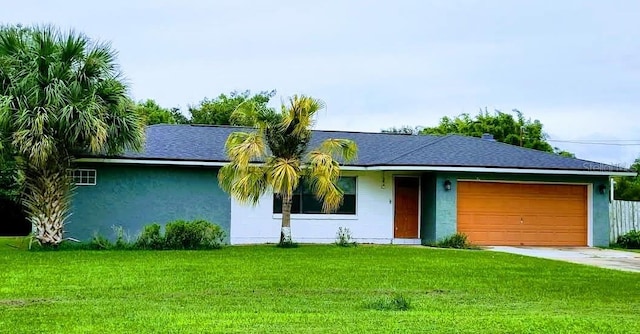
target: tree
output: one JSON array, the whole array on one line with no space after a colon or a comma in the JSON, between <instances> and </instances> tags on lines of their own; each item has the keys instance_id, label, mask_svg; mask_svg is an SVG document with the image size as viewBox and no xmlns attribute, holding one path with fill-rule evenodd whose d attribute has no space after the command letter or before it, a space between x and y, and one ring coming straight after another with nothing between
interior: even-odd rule
<instances>
[{"instance_id":1,"label":"tree","mask_svg":"<svg viewBox=\"0 0 640 334\"><path fill-rule=\"evenodd\" d=\"M72 187L68 170L72 167L76 155L85 153L96 154L117 154L126 149L140 149L143 143L144 134L141 120L133 110L134 105L127 95L127 88L121 79L116 62L116 54L107 43L95 42L82 34L74 32L63 33L51 26L25 28L17 27L0 27L0 95L8 102L0 112L0 140L3 144L3 150L15 153L19 158L25 177L25 191L22 202L33 229L35 239L43 245L57 245L63 241L63 227L68 215Z\"/></svg>"},{"instance_id":2,"label":"tree","mask_svg":"<svg viewBox=\"0 0 640 334\"><path fill-rule=\"evenodd\" d=\"M554 148L547 142L547 136L543 131L543 124L538 120L534 120L526 119L522 113L516 109L513 110L514 115L497 110L493 113L489 113L486 109L480 112L475 118L466 113L454 118L443 117L438 126L424 128L420 134L432 134L437 135L458 134L477 137L481 137L484 133L492 134L497 141L547 152L554 152ZM556 149L557 153L566 156L573 155L569 152L563 151Z\"/></svg>"},{"instance_id":3,"label":"tree","mask_svg":"<svg viewBox=\"0 0 640 334\"><path fill-rule=\"evenodd\" d=\"M149 99L145 101L141 101L136 104L135 111L143 120L146 125L163 124L188 124L191 122L180 112L179 108L166 109L160 106L155 100Z\"/></svg>"},{"instance_id":4,"label":"tree","mask_svg":"<svg viewBox=\"0 0 640 334\"><path fill-rule=\"evenodd\" d=\"M234 111L240 106L248 103L252 105L254 109L261 111L265 111L269 109L267 104L275 94L275 90L261 92L252 96L249 90L242 92L232 92L228 95L222 94L214 99L209 99L205 98L197 107L189 107L189 112L191 115L191 123L196 124L225 125L245 125L250 126L250 123L241 123L242 120L238 118L234 121L231 116Z\"/></svg>"},{"instance_id":5,"label":"tree","mask_svg":"<svg viewBox=\"0 0 640 334\"><path fill-rule=\"evenodd\" d=\"M346 163L356 158L357 146L355 142L345 139L327 139L316 148L308 150L314 116L323 106L321 101L305 96L292 96L288 105L282 104L280 112L269 109L258 109L250 107L238 109L233 116L255 125L255 131L247 132L235 132L229 135L224 148L231 162L220 169L219 176L219 183L222 189L229 193L242 203L257 204L261 195L271 189L276 196L282 197L282 222L280 244L291 244L290 219L293 193L300 184L302 177L319 201L323 203L323 211L328 213L339 209L343 199L343 192L337 184L340 173L340 162Z\"/></svg>"},{"instance_id":6,"label":"tree","mask_svg":"<svg viewBox=\"0 0 640 334\"><path fill-rule=\"evenodd\" d=\"M383 133L399 134L414 135L419 135L423 128L418 126L414 127L412 127L408 125L404 125L400 127L391 127L380 131Z\"/></svg>"},{"instance_id":7,"label":"tree","mask_svg":"<svg viewBox=\"0 0 640 334\"><path fill-rule=\"evenodd\" d=\"M635 177L618 177L614 178L615 182L614 195L615 199L619 200L636 201L640 201L640 175ZM640 157L634 160L634 162L631 166L630 169L640 174Z\"/></svg>"}]
</instances>

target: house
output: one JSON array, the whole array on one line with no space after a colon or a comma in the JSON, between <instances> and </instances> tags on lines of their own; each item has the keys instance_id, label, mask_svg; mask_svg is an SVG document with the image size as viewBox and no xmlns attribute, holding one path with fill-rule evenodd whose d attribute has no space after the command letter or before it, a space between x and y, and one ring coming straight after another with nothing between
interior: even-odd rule
<instances>
[{"instance_id":1,"label":"house","mask_svg":"<svg viewBox=\"0 0 640 334\"><path fill-rule=\"evenodd\" d=\"M609 245L609 181L611 176L636 175L627 169L594 162L570 158L496 142L490 138L475 138L456 135L440 136L418 136L376 133L314 131L311 146L327 138L349 138L359 145L359 157L355 163L344 166L340 182L345 194L344 205L335 214L322 214L315 198L302 187L295 194L292 218L292 231L295 242L334 243L338 227L348 227L355 240L364 243L414 244L441 239L457 232L466 233L472 242L482 245L527 245L604 246ZM145 151L112 157L87 157L80 159L73 176L77 186L73 200L72 214L66 226L67 236L88 240L95 232L109 236L113 225L121 226L132 235L138 234L144 225L156 222L161 224L176 219L204 219L217 223L226 230L231 244L278 242L282 214L278 199L271 194L265 194L257 206L243 206L218 187L217 172L227 161L224 151L224 143L229 134L239 128L223 126L155 125L147 128Z\"/></svg>"}]
</instances>

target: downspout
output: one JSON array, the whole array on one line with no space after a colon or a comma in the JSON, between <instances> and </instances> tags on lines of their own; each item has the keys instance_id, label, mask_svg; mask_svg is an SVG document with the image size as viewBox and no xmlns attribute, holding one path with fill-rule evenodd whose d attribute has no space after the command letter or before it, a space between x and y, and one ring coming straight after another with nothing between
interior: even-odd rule
<instances>
[{"instance_id":1,"label":"downspout","mask_svg":"<svg viewBox=\"0 0 640 334\"><path fill-rule=\"evenodd\" d=\"M612 178L614 177L610 177L610 203L614 201L615 196L614 195L616 181Z\"/></svg>"}]
</instances>

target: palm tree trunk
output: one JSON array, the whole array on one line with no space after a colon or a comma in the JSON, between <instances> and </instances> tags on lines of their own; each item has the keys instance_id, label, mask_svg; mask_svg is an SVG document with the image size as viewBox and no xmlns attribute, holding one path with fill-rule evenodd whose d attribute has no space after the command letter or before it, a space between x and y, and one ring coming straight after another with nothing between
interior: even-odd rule
<instances>
[{"instance_id":1,"label":"palm tree trunk","mask_svg":"<svg viewBox=\"0 0 640 334\"><path fill-rule=\"evenodd\" d=\"M29 173L26 183L26 195L23 202L28 218L32 225L32 231L36 240L42 245L57 246L63 241L64 224L69 215L68 212L70 204L70 194L71 190L69 177L66 168L57 168L53 169L43 168L29 168L27 172Z\"/></svg>"},{"instance_id":2,"label":"palm tree trunk","mask_svg":"<svg viewBox=\"0 0 640 334\"><path fill-rule=\"evenodd\" d=\"M292 243L291 229L290 224L291 220L292 194L283 194L282 209L282 222L281 231L280 244L288 244Z\"/></svg>"}]
</instances>

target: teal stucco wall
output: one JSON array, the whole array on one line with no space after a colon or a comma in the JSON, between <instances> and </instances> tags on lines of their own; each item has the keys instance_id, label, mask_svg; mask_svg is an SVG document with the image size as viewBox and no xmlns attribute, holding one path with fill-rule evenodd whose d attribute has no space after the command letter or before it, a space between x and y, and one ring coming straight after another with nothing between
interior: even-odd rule
<instances>
[{"instance_id":1,"label":"teal stucco wall","mask_svg":"<svg viewBox=\"0 0 640 334\"><path fill-rule=\"evenodd\" d=\"M435 231L429 234L423 234L423 240L428 242L442 239L456 232L457 228L457 180L494 180L517 181L544 182L581 183L591 185L588 199L592 199L592 215L593 223L592 227L593 241L592 246L608 246L610 229L609 218L609 198L608 191L601 195L598 191L598 185L603 184L609 188L609 177L599 177L556 175L510 174L466 173L447 173L443 172L435 174L435 199L432 204L435 211L435 222L428 222ZM445 180L451 180L452 187L450 191L446 191L443 186Z\"/></svg>"},{"instance_id":2,"label":"teal stucco wall","mask_svg":"<svg viewBox=\"0 0 640 334\"><path fill-rule=\"evenodd\" d=\"M431 173L426 173L422 175L421 186L421 218L420 237L424 242L435 240L436 226L436 192L435 194L436 181L435 174Z\"/></svg>"},{"instance_id":3,"label":"teal stucco wall","mask_svg":"<svg viewBox=\"0 0 640 334\"><path fill-rule=\"evenodd\" d=\"M219 188L217 180L217 169L190 167L115 165L96 164L78 166L82 168L97 169L97 181L95 186L77 186L72 201L72 214L65 227L66 236L83 240L88 240L96 233L109 238L115 237L112 226L122 226L131 237L137 236L144 226L153 223L165 224L173 220L182 219L186 220L203 219L219 225L225 230L228 237L230 230L230 197Z\"/></svg>"}]
</instances>

